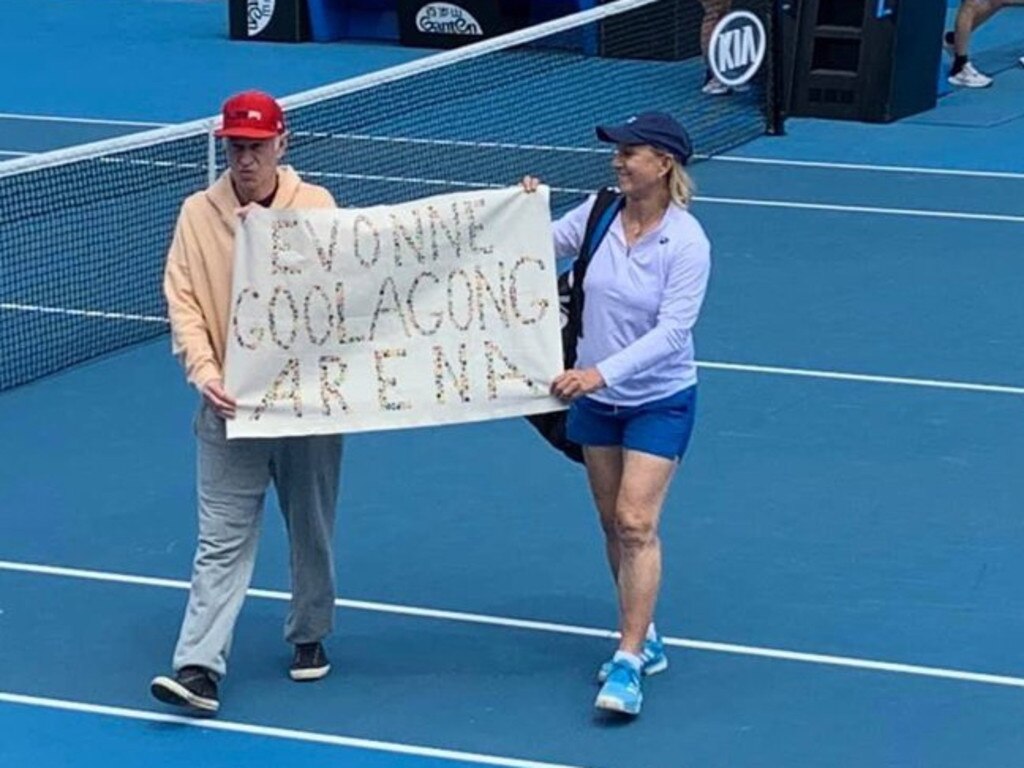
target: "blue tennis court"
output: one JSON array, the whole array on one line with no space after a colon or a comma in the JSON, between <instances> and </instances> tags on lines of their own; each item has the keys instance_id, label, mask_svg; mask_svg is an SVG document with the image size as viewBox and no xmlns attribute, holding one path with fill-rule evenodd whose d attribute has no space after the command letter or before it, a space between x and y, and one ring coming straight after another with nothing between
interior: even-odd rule
<instances>
[{"instance_id":1,"label":"blue tennis court","mask_svg":"<svg viewBox=\"0 0 1024 768\"><path fill-rule=\"evenodd\" d=\"M178 718L149 697L148 680L167 669L185 602L195 537L193 414L195 400L163 335L0 394L0 765L318 766L428 768L456 765L825 768L1006 768L1024 752L1024 525L1019 514L1024 493L1024 302L1020 302L1024 115L1024 69L1009 67L988 92L949 94L933 111L887 127L791 119L785 137L763 138L693 167L700 194L694 209L714 244L711 286L696 336L703 399L692 446L663 514L664 578L657 619L669 645L671 669L646 683L644 713L632 724L595 717L593 672L614 645L615 603L584 473L547 448L522 419L352 436L346 440L336 551L339 590L337 628L327 645L335 671L317 685L294 685L285 676L291 649L281 638L289 582L288 550L275 501L268 507L251 596L243 609L217 720ZM0 154L13 157L210 115L226 92L254 84L283 95L422 56L426 51L366 46L248 46L219 39L221 2L111 1L101 14L56 0L9 3L0 59L8 68L58 43L81 62L70 74L49 61L0 88ZM1024 36L1024 9L1010 9L978 43L998 55ZM36 41L12 31L43 19L48 32ZM118 48L111 41L143 27L152 37Z\"/></svg>"}]
</instances>

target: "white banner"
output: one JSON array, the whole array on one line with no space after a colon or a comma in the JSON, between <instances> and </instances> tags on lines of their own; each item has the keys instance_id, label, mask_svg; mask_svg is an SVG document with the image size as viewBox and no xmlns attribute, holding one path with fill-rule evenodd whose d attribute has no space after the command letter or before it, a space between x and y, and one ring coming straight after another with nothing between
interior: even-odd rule
<instances>
[{"instance_id":1,"label":"white banner","mask_svg":"<svg viewBox=\"0 0 1024 768\"><path fill-rule=\"evenodd\" d=\"M239 402L237 417L227 423L229 438L357 432L483 420L550 411L564 406L547 392L551 381L562 369L559 312L547 188L530 195L517 188L445 195L393 206L362 209L288 210L253 209L238 230L226 362L226 388Z\"/></svg>"}]
</instances>

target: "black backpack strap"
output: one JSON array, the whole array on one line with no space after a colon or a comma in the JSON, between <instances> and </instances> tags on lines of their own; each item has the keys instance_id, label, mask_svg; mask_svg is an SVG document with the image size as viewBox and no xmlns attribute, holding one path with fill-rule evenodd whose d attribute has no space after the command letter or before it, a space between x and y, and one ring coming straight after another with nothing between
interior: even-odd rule
<instances>
[{"instance_id":1,"label":"black backpack strap","mask_svg":"<svg viewBox=\"0 0 1024 768\"><path fill-rule=\"evenodd\" d=\"M590 260L606 234L615 216L621 208L624 201L623 197L617 189L610 187L605 187L598 191L594 205L588 217L576 264L582 264L584 273Z\"/></svg>"},{"instance_id":2,"label":"black backpack strap","mask_svg":"<svg viewBox=\"0 0 1024 768\"><path fill-rule=\"evenodd\" d=\"M592 256L606 234L615 216L622 207L623 198L615 189L606 188L599 191L593 207L589 215L580 249L572 269L559 277L558 283L563 325L562 336L565 368L571 368L575 364L577 339L582 333L583 279ZM527 419L546 441L574 462L584 463L582 447L570 441L566 434L566 410L529 415Z\"/></svg>"},{"instance_id":3,"label":"black backpack strap","mask_svg":"<svg viewBox=\"0 0 1024 768\"><path fill-rule=\"evenodd\" d=\"M571 333L564 334L563 342L566 346L566 360L574 362L576 358L575 348L577 338L583 335L582 320L584 299L583 284L589 263L622 206L624 202L622 195L615 188L605 187L598 192L592 209L589 215L579 253L573 265L567 326Z\"/></svg>"}]
</instances>

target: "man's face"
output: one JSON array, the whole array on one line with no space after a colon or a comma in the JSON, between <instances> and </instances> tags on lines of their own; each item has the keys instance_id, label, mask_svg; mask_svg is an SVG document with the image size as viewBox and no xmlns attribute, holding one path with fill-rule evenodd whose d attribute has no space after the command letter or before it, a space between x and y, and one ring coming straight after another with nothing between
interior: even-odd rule
<instances>
[{"instance_id":1,"label":"man's face","mask_svg":"<svg viewBox=\"0 0 1024 768\"><path fill-rule=\"evenodd\" d=\"M285 136L279 136L262 140L239 138L226 138L226 153L234 184L241 197L247 197L240 202L249 202L261 199L272 193L276 184L276 176L278 165L285 148Z\"/></svg>"}]
</instances>

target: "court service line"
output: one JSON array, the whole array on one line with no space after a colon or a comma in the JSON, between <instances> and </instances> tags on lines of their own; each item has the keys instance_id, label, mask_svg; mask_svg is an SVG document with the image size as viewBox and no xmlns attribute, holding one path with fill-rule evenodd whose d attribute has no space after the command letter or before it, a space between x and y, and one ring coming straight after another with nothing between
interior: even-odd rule
<instances>
[{"instance_id":1,"label":"court service line","mask_svg":"<svg viewBox=\"0 0 1024 768\"><path fill-rule=\"evenodd\" d=\"M498 141L394 136L371 134L313 131L300 131L293 134L298 138L311 138L370 142L388 144L418 145L480 149L495 149L586 154L611 156L612 152L610 148L576 146L552 144L536 144ZM693 159L759 165L774 165L801 168L812 168L912 174L1008 179L1024 179L1024 173L1013 172L874 164L862 164L732 155L710 155L695 152Z\"/></svg>"},{"instance_id":2,"label":"court service line","mask_svg":"<svg viewBox=\"0 0 1024 768\"><path fill-rule=\"evenodd\" d=\"M717 162L842 170L1005 179L1024 179L1024 172L937 168L933 167L820 161L733 155L709 155L696 153L693 158ZM601 148L507 142L424 138L324 132L300 132L295 133L296 137L303 137L360 140L371 142L417 144L431 144L439 146L457 146L519 150L533 150L596 154L610 154L610 150ZM168 127L175 124L171 123L96 118L68 117L19 113L0 113L0 119L102 125L114 125L153 128Z\"/></svg>"},{"instance_id":3,"label":"court service line","mask_svg":"<svg viewBox=\"0 0 1024 768\"><path fill-rule=\"evenodd\" d=\"M1006 179L1024 179L1024 173L1020 172L951 169L928 167L864 164L755 157L730 155L718 155L710 156L694 155L717 162L727 162L744 164L774 165L803 168L817 168L833 170L846 170L915 174Z\"/></svg>"},{"instance_id":4,"label":"court service line","mask_svg":"<svg viewBox=\"0 0 1024 768\"><path fill-rule=\"evenodd\" d=\"M0 691L0 701L5 703L144 721L175 724L209 730L360 749L395 754L506 768L577 768L567 765L453 750L325 733L251 724L234 721L193 718L165 713L45 697L32 696Z\"/></svg>"},{"instance_id":5,"label":"court service line","mask_svg":"<svg viewBox=\"0 0 1024 768\"><path fill-rule=\"evenodd\" d=\"M870 214L977 221L1024 223L1024 215L974 213L968 212L920 209L892 208L779 200L704 196L697 195L694 199L696 203L824 211L860 214ZM312 178L331 178L360 181L473 189L506 188L508 183L497 183L453 180L423 177L412 177L334 172L319 172L300 169L300 175ZM591 194L592 190L562 187L551 187L551 191L584 195Z\"/></svg>"},{"instance_id":6,"label":"court service line","mask_svg":"<svg viewBox=\"0 0 1024 768\"><path fill-rule=\"evenodd\" d=\"M610 157L613 152L610 148L504 142L500 141L385 136L369 134L306 131L296 131L293 135L297 138L309 138L354 141L374 143L421 146L453 147L475 149L496 149L518 151L532 151L600 155Z\"/></svg>"},{"instance_id":7,"label":"court service line","mask_svg":"<svg viewBox=\"0 0 1024 768\"><path fill-rule=\"evenodd\" d=\"M703 196L695 196L694 201L704 203L790 209L829 211L845 213L852 213L978 221L989 221L1019 223L1024 223L1024 215L973 213L969 212L922 209L890 208L869 206L817 203L763 199L756 199Z\"/></svg>"},{"instance_id":8,"label":"court service line","mask_svg":"<svg viewBox=\"0 0 1024 768\"><path fill-rule=\"evenodd\" d=\"M942 389L962 391L1020 395L1024 395L1024 387L1018 386L949 381L850 373L810 369L803 369L769 366L698 361L698 367L707 369L825 379Z\"/></svg>"},{"instance_id":9,"label":"court service line","mask_svg":"<svg viewBox=\"0 0 1024 768\"><path fill-rule=\"evenodd\" d=\"M31 312L43 314L53 314L66 316L113 320L118 320L164 324L170 324L167 317L94 310L86 310L7 302L0 302L0 310Z\"/></svg>"},{"instance_id":10,"label":"court service line","mask_svg":"<svg viewBox=\"0 0 1024 768\"><path fill-rule=\"evenodd\" d=\"M774 366L704 361L697 361L697 366L704 369L821 379L940 389L958 391L1020 395L1024 394L1024 386L979 383L915 378ZM162 316L153 316L104 311L75 309L5 302L0 302L0 310L18 311L102 319L169 324L169 318Z\"/></svg>"},{"instance_id":11,"label":"court service line","mask_svg":"<svg viewBox=\"0 0 1024 768\"><path fill-rule=\"evenodd\" d=\"M899 674L1009 687L1024 688L1024 678L962 670L754 646L669 637L664 637L666 645L694 650ZM614 640L616 632L598 628L387 603L339 598L335 600L336 607L393 615L449 621ZM10 561L0 561L0 571L5 571L121 584L189 590L189 582L178 580ZM253 598L290 601L290 592L252 588L246 593Z\"/></svg>"},{"instance_id":12,"label":"court service line","mask_svg":"<svg viewBox=\"0 0 1024 768\"><path fill-rule=\"evenodd\" d=\"M77 124L98 125L107 125L152 128L166 127L170 124L154 122L114 119L71 117L17 113L0 113L0 119Z\"/></svg>"}]
</instances>

